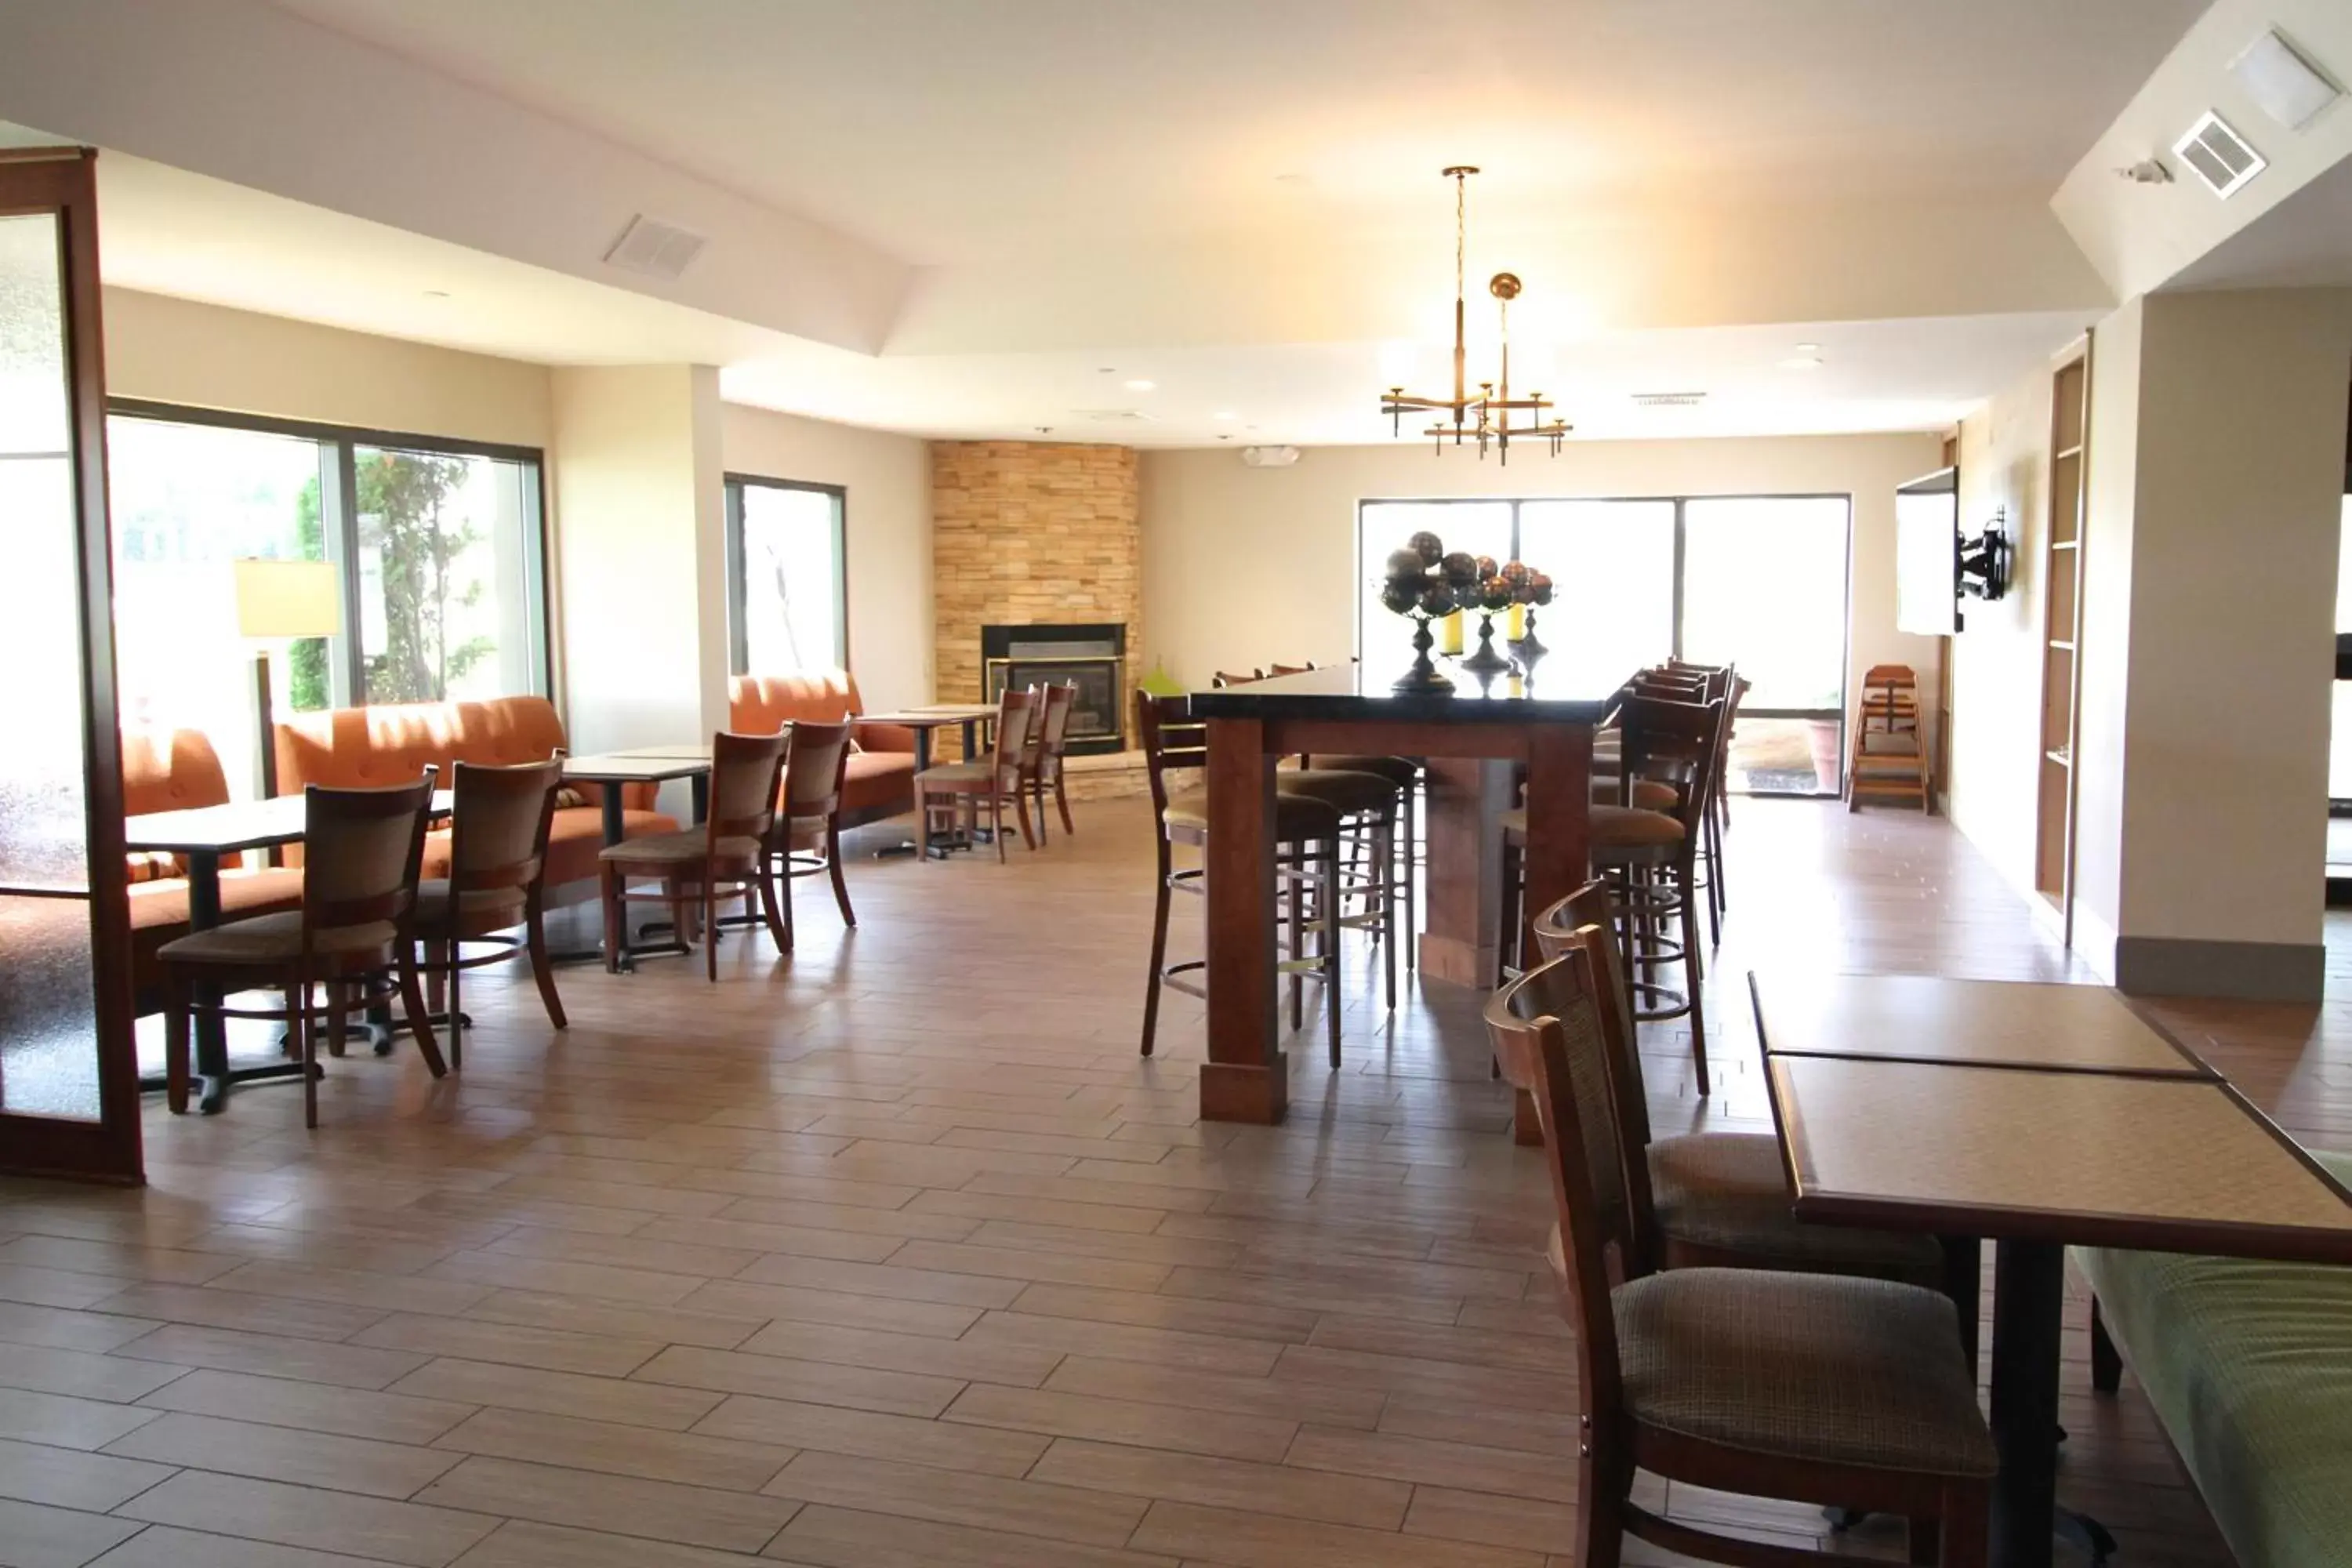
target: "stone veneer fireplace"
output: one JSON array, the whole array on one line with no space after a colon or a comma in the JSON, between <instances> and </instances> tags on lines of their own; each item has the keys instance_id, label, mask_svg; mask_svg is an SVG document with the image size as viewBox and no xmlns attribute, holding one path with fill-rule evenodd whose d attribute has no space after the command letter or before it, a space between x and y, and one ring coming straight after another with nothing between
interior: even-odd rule
<instances>
[{"instance_id":1,"label":"stone veneer fireplace","mask_svg":"<svg viewBox=\"0 0 2352 1568\"><path fill-rule=\"evenodd\" d=\"M1077 688L1066 731L1068 752L1078 755L1111 753L1125 750L1126 627L1117 623L1076 623L1035 626L984 625L982 640L984 678L983 700L995 701L1006 689L1048 684L1072 684Z\"/></svg>"}]
</instances>

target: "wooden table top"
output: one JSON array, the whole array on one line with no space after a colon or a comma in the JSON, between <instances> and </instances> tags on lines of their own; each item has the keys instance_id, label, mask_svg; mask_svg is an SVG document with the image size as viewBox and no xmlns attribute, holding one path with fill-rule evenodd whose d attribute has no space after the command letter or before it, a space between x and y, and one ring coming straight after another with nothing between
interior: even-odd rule
<instances>
[{"instance_id":1,"label":"wooden table top","mask_svg":"<svg viewBox=\"0 0 2352 1568\"><path fill-rule=\"evenodd\" d=\"M712 769L709 756L647 755L615 752L566 758L563 772L565 779L587 782L660 782L708 773Z\"/></svg>"},{"instance_id":2,"label":"wooden table top","mask_svg":"<svg viewBox=\"0 0 2352 1568\"><path fill-rule=\"evenodd\" d=\"M607 758L709 761L712 752L711 742L682 742L631 748L619 749L603 755Z\"/></svg>"},{"instance_id":3,"label":"wooden table top","mask_svg":"<svg viewBox=\"0 0 2352 1568\"><path fill-rule=\"evenodd\" d=\"M2352 1197L2225 1082L2210 1078L2159 1077L1780 1054L1767 1059L1769 1091L1799 1217L1949 1234L2352 1264Z\"/></svg>"},{"instance_id":4,"label":"wooden table top","mask_svg":"<svg viewBox=\"0 0 2352 1568\"><path fill-rule=\"evenodd\" d=\"M215 805L133 816L125 818L125 847L129 852L228 853L299 843L306 836L307 816L304 795L291 795ZM436 817L449 815L452 792L441 789L434 794L429 813Z\"/></svg>"},{"instance_id":5,"label":"wooden table top","mask_svg":"<svg viewBox=\"0 0 2352 1568\"><path fill-rule=\"evenodd\" d=\"M1768 1055L1814 1055L2031 1067L2049 1070L2212 1076L2209 1066L2153 1026L2113 991L2101 986L1957 980L1920 976L1751 974L1748 979L1760 1039Z\"/></svg>"},{"instance_id":6,"label":"wooden table top","mask_svg":"<svg viewBox=\"0 0 2352 1568\"><path fill-rule=\"evenodd\" d=\"M994 720L1000 710L993 705L946 705L881 713L855 715L856 722L892 724L910 728L942 728Z\"/></svg>"}]
</instances>

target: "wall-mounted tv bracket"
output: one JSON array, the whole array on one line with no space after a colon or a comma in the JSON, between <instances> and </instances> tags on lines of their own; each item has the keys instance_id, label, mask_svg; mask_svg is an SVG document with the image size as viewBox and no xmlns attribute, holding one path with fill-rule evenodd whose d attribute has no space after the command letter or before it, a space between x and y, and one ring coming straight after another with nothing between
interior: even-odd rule
<instances>
[{"instance_id":1,"label":"wall-mounted tv bracket","mask_svg":"<svg viewBox=\"0 0 2352 1568\"><path fill-rule=\"evenodd\" d=\"M1958 552L1958 587L1959 593L1994 603L2003 597L2011 580L2013 550L2006 533L2006 509L2002 506L1973 542L1963 536Z\"/></svg>"}]
</instances>

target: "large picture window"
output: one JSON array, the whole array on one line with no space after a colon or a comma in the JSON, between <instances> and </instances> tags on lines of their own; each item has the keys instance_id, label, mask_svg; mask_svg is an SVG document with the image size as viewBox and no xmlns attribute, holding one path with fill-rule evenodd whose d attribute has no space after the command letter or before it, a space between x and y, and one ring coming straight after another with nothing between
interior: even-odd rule
<instances>
[{"instance_id":1,"label":"large picture window","mask_svg":"<svg viewBox=\"0 0 2352 1568\"><path fill-rule=\"evenodd\" d=\"M355 704L462 700L549 690L540 455L529 449L466 447L433 440L117 402L109 417L109 480L116 577L115 629L121 714L126 724L203 730L212 741L239 798L253 791L251 760L260 752L249 677L254 652L271 653L275 706L298 711ZM241 636L233 563L251 558L331 563L339 586L340 633L265 647Z\"/></svg>"},{"instance_id":2,"label":"large picture window","mask_svg":"<svg viewBox=\"0 0 2352 1568\"><path fill-rule=\"evenodd\" d=\"M1382 563L1419 529L1433 531L1453 549L1524 560L1555 580L1555 605L1541 615L1545 676L1562 686L1603 687L1669 657L1712 664L1733 663L1753 685L1741 707L1729 772L1731 788L1751 794L1835 794L1843 741L1851 498L1843 495L1575 500L1368 500L1360 505L1360 641L1395 628L1377 600Z\"/></svg>"},{"instance_id":3,"label":"large picture window","mask_svg":"<svg viewBox=\"0 0 2352 1568\"><path fill-rule=\"evenodd\" d=\"M730 475L725 489L731 669L737 674L775 674L844 667L847 662L845 556L845 492L841 488Z\"/></svg>"}]
</instances>

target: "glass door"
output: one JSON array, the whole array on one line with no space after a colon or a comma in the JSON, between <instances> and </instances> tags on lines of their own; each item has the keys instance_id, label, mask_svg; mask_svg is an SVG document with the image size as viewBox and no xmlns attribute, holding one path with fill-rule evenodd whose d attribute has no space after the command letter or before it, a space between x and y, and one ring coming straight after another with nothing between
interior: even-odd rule
<instances>
[{"instance_id":1,"label":"glass door","mask_svg":"<svg viewBox=\"0 0 2352 1568\"><path fill-rule=\"evenodd\" d=\"M92 153L44 147L0 153L0 543L11 573L11 614L0 617L0 668L9 671L9 743L0 750L0 1169L140 1179L138 1088L131 1022L121 767L113 682L104 476L102 373Z\"/></svg>"}]
</instances>

